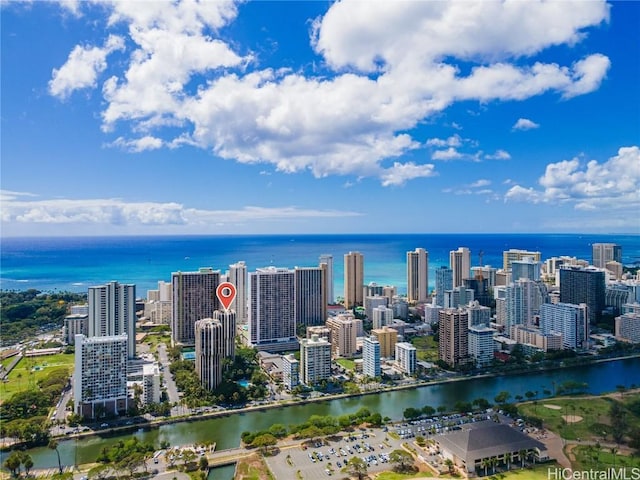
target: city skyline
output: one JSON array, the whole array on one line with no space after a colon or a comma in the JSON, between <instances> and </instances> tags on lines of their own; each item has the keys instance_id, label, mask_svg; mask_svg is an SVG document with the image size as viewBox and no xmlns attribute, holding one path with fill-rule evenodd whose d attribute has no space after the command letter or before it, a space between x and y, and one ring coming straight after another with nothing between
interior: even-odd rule
<instances>
[{"instance_id":1,"label":"city skyline","mask_svg":"<svg viewBox=\"0 0 640 480\"><path fill-rule=\"evenodd\" d=\"M640 76L640 6L635 2L530 2L460 3L414 2L364 4L357 2L154 2L65 2L2 3L2 236L208 234L450 232L640 232L636 211L640 204L640 91L634 81Z\"/></svg>"}]
</instances>

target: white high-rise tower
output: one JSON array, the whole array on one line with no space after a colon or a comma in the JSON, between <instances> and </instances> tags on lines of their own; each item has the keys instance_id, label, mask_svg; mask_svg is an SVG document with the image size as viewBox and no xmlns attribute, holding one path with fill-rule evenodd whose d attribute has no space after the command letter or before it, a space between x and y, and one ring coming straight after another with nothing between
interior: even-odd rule
<instances>
[{"instance_id":1,"label":"white high-rise tower","mask_svg":"<svg viewBox=\"0 0 640 480\"><path fill-rule=\"evenodd\" d=\"M136 352L135 333L136 311L136 290L134 284L119 284L116 280L103 285L88 288L88 304L89 308L88 337L127 335L127 352L129 358L134 358Z\"/></svg>"}]
</instances>

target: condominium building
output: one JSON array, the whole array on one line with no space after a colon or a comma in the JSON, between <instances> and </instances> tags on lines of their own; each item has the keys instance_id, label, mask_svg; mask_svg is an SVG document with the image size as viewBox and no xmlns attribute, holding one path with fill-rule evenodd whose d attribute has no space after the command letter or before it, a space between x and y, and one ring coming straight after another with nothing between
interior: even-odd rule
<instances>
[{"instance_id":1,"label":"condominium building","mask_svg":"<svg viewBox=\"0 0 640 480\"><path fill-rule=\"evenodd\" d=\"M462 309L445 309L440 312L439 319L439 359L453 367L466 362L468 358L468 315L466 310Z\"/></svg>"},{"instance_id":2,"label":"condominium building","mask_svg":"<svg viewBox=\"0 0 640 480\"><path fill-rule=\"evenodd\" d=\"M222 381L222 367L224 356L225 342L223 325L219 320L211 318L206 318L195 322L195 369L204 388L210 391L214 390Z\"/></svg>"},{"instance_id":3,"label":"condominium building","mask_svg":"<svg viewBox=\"0 0 640 480\"><path fill-rule=\"evenodd\" d=\"M470 250L466 247L460 247L456 250L450 252L450 267L452 271L453 288L463 285L463 280L470 277L471 259L471 255Z\"/></svg>"},{"instance_id":4,"label":"condominium building","mask_svg":"<svg viewBox=\"0 0 640 480\"><path fill-rule=\"evenodd\" d=\"M375 282L370 282L363 287L363 298L369 297L380 296L384 296L384 286L380 285Z\"/></svg>"},{"instance_id":5,"label":"condominium building","mask_svg":"<svg viewBox=\"0 0 640 480\"><path fill-rule=\"evenodd\" d=\"M407 342L398 342L395 347L395 351L396 367L404 373L408 375L412 375L416 372L417 364L417 350L413 345Z\"/></svg>"},{"instance_id":6,"label":"condominium building","mask_svg":"<svg viewBox=\"0 0 640 480\"><path fill-rule=\"evenodd\" d=\"M477 301L473 301L464 307L467 311L470 326L489 325L491 318L491 308L480 305Z\"/></svg>"},{"instance_id":7,"label":"condominium building","mask_svg":"<svg viewBox=\"0 0 640 480\"><path fill-rule=\"evenodd\" d=\"M142 385L142 392L141 401L143 405L148 405L154 403L160 403L161 399L161 376L158 364L144 364L143 366L141 387Z\"/></svg>"},{"instance_id":8,"label":"condominium building","mask_svg":"<svg viewBox=\"0 0 640 480\"><path fill-rule=\"evenodd\" d=\"M364 258L362 254L358 252L350 252L344 255L344 305L348 310L357 306L362 306L363 302L364 270Z\"/></svg>"},{"instance_id":9,"label":"condominium building","mask_svg":"<svg viewBox=\"0 0 640 480\"><path fill-rule=\"evenodd\" d=\"M385 326L377 329L374 328L371 332L371 336L375 338L379 342L380 348L380 356L383 358L393 358L395 353L395 345L397 344L398 330Z\"/></svg>"},{"instance_id":10,"label":"condominium building","mask_svg":"<svg viewBox=\"0 0 640 480\"><path fill-rule=\"evenodd\" d=\"M415 251L407 252L406 256L407 270L407 293L408 301L413 303L420 302L426 302L429 296L428 279L428 252L422 248L416 248Z\"/></svg>"},{"instance_id":11,"label":"condominium building","mask_svg":"<svg viewBox=\"0 0 640 480\"><path fill-rule=\"evenodd\" d=\"M222 324L223 344L223 349L222 353L224 357L232 359L235 357L235 346L237 317L235 310L217 310L213 312L213 319L218 321Z\"/></svg>"},{"instance_id":12,"label":"condominium building","mask_svg":"<svg viewBox=\"0 0 640 480\"><path fill-rule=\"evenodd\" d=\"M374 329L380 329L386 325L390 325L394 318L394 310L385 306L379 306L374 308L372 312L372 325Z\"/></svg>"},{"instance_id":13,"label":"condominium building","mask_svg":"<svg viewBox=\"0 0 640 480\"><path fill-rule=\"evenodd\" d=\"M334 276L333 259L333 255L329 254L322 254L319 258L319 265L326 265L325 270L326 268L325 280L326 284L325 291L326 291L327 303L332 304L335 302L334 285Z\"/></svg>"},{"instance_id":14,"label":"condominium building","mask_svg":"<svg viewBox=\"0 0 640 480\"><path fill-rule=\"evenodd\" d=\"M586 303L588 308L589 320L590 324L595 324L600 320L605 301L605 271L592 267L584 267L564 266L559 270L560 292L560 301L564 303L577 304Z\"/></svg>"},{"instance_id":15,"label":"condominium building","mask_svg":"<svg viewBox=\"0 0 640 480\"><path fill-rule=\"evenodd\" d=\"M457 308L465 306L470 302L474 302L474 293L475 293L473 289L468 289L463 286L460 286L444 292L444 308Z\"/></svg>"},{"instance_id":16,"label":"condominium building","mask_svg":"<svg viewBox=\"0 0 640 480\"><path fill-rule=\"evenodd\" d=\"M608 261L614 261L622 264L622 248L620 245L612 243L594 243L592 246L592 264L594 267L604 269Z\"/></svg>"},{"instance_id":17,"label":"condominium building","mask_svg":"<svg viewBox=\"0 0 640 480\"><path fill-rule=\"evenodd\" d=\"M327 282L326 278L327 274L327 264L321 264L320 267L295 267L295 320L297 325L322 325L327 317Z\"/></svg>"},{"instance_id":18,"label":"condominium building","mask_svg":"<svg viewBox=\"0 0 640 480\"><path fill-rule=\"evenodd\" d=\"M172 283L159 280L157 289L152 289L147 291L147 296L144 308L144 317L150 322L156 324L166 324L170 326L172 314Z\"/></svg>"},{"instance_id":19,"label":"condominium building","mask_svg":"<svg viewBox=\"0 0 640 480\"><path fill-rule=\"evenodd\" d=\"M232 283L236 289L236 297L228 308L234 310L236 314L236 321L238 325L246 325L248 321L248 310L247 306L248 292L248 276L246 263L244 261L240 261L233 264L229 265L228 276L228 282Z\"/></svg>"},{"instance_id":20,"label":"condominium building","mask_svg":"<svg viewBox=\"0 0 640 480\"><path fill-rule=\"evenodd\" d=\"M616 338L625 341L635 343L640 343L640 309L637 311L631 311L623 314L615 318L615 334Z\"/></svg>"},{"instance_id":21,"label":"condominium building","mask_svg":"<svg viewBox=\"0 0 640 480\"><path fill-rule=\"evenodd\" d=\"M283 384L287 390L291 391L290 390L297 386L300 382L299 375L300 367L300 363L293 354L283 355L282 364Z\"/></svg>"},{"instance_id":22,"label":"condominium building","mask_svg":"<svg viewBox=\"0 0 640 480\"><path fill-rule=\"evenodd\" d=\"M484 266L479 266L471 267L472 277L475 278L483 278L487 281L488 288L493 288L496 284L496 279L497 269L488 265Z\"/></svg>"},{"instance_id":23,"label":"condominium building","mask_svg":"<svg viewBox=\"0 0 640 480\"><path fill-rule=\"evenodd\" d=\"M301 383L308 385L312 385L330 377L331 373L331 344L325 339L319 338L313 335L311 339L304 339L300 341L300 363Z\"/></svg>"},{"instance_id":24,"label":"condominium building","mask_svg":"<svg viewBox=\"0 0 640 480\"><path fill-rule=\"evenodd\" d=\"M363 374L373 378L380 377L381 373L380 363L381 353L381 346L379 342L375 337L371 336L372 337L365 337L363 341Z\"/></svg>"},{"instance_id":25,"label":"condominium building","mask_svg":"<svg viewBox=\"0 0 640 480\"><path fill-rule=\"evenodd\" d=\"M541 272L541 262L534 259L534 257L526 256L519 260L511 260L511 269L512 273L511 277L513 281L516 281L523 278L534 281L539 281Z\"/></svg>"},{"instance_id":26,"label":"condominium building","mask_svg":"<svg viewBox=\"0 0 640 480\"><path fill-rule=\"evenodd\" d=\"M127 351L129 358L134 358L136 353L135 331L136 315L136 289L134 284L119 284L116 280L103 285L88 288L88 304L89 308L88 323L88 337L128 335Z\"/></svg>"},{"instance_id":27,"label":"condominium building","mask_svg":"<svg viewBox=\"0 0 640 480\"><path fill-rule=\"evenodd\" d=\"M470 326L468 330L468 350L470 359L474 361L477 368L483 368L491 364L493 359L494 345L493 336L497 331L484 324L476 325Z\"/></svg>"},{"instance_id":28,"label":"condominium building","mask_svg":"<svg viewBox=\"0 0 640 480\"><path fill-rule=\"evenodd\" d=\"M509 333L511 338L518 344L528 345L546 352L552 350L559 350L563 348L562 343L562 333L552 332L544 335L539 328L522 325L514 325Z\"/></svg>"},{"instance_id":29,"label":"condominium building","mask_svg":"<svg viewBox=\"0 0 640 480\"><path fill-rule=\"evenodd\" d=\"M374 296L368 296L364 297L364 304L365 314L368 319L371 320L373 319L373 313L376 308L381 307L387 307L387 297L376 295Z\"/></svg>"},{"instance_id":30,"label":"condominium building","mask_svg":"<svg viewBox=\"0 0 640 480\"><path fill-rule=\"evenodd\" d=\"M350 358L354 356L357 350L357 344L356 340L358 332L358 324L353 316L349 314L342 314L331 318L327 319L326 325L331 331L330 339L331 343L331 349L333 357Z\"/></svg>"},{"instance_id":31,"label":"condominium building","mask_svg":"<svg viewBox=\"0 0 640 480\"><path fill-rule=\"evenodd\" d=\"M540 330L545 335L553 333L562 335L563 348L571 349L586 348L589 336L589 329L587 313L587 305L583 303L579 305L563 303L553 304L543 304L540 309Z\"/></svg>"},{"instance_id":32,"label":"condominium building","mask_svg":"<svg viewBox=\"0 0 640 480\"><path fill-rule=\"evenodd\" d=\"M436 281L435 285L436 293L436 305L443 307L444 303L445 291L453 289L453 270L445 266L441 266L440 268L436 269Z\"/></svg>"},{"instance_id":33,"label":"condominium building","mask_svg":"<svg viewBox=\"0 0 640 480\"><path fill-rule=\"evenodd\" d=\"M510 249L503 252L503 269L506 271L510 271L512 268L511 263L514 261L518 261L522 260L526 257L531 257L534 262L541 262L541 252L535 251L537 252L518 249ZM515 277L514 280L518 280Z\"/></svg>"},{"instance_id":34,"label":"condominium building","mask_svg":"<svg viewBox=\"0 0 640 480\"><path fill-rule=\"evenodd\" d=\"M249 274L250 294L250 303L249 330L251 344L261 350L272 352L289 350L297 346L295 320L295 271L284 268L264 267Z\"/></svg>"},{"instance_id":35,"label":"condominium building","mask_svg":"<svg viewBox=\"0 0 640 480\"><path fill-rule=\"evenodd\" d=\"M171 326L172 342L176 344L189 345L195 345L195 322L199 320L212 317L214 311L221 308L215 291L220 283L220 271L205 267L193 272L172 272L172 288L173 312Z\"/></svg>"},{"instance_id":36,"label":"condominium building","mask_svg":"<svg viewBox=\"0 0 640 480\"><path fill-rule=\"evenodd\" d=\"M88 335L88 314L72 314L65 317L64 322L64 337L67 344L72 345L75 343L75 337L77 334Z\"/></svg>"},{"instance_id":37,"label":"condominium building","mask_svg":"<svg viewBox=\"0 0 640 480\"><path fill-rule=\"evenodd\" d=\"M78 333L75 338L75 373L73 379L74 413L89 419L99 418L109 414L118 415L125 413L128 408L127 381L128 353L128 335L103 336L87 337Z\"/></svg>"},{"instance_id":38,"label":"condominium building","mask_svg":"<svg viewBox=\"0 0 640 480\"><path fill-rule=\"evenodd\" d=\"M88 315L89 313L89 305L87 304L80 304L78 305L71 305L70 308L70 314L73 315Z\"/></svg>"}]
</instances>

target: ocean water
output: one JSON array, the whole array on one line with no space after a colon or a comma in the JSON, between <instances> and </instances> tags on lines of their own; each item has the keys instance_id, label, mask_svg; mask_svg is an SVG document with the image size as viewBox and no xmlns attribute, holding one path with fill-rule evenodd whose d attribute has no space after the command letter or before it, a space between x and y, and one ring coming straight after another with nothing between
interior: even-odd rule
<instances>
[{"instance_id":1,"label":"ocean water","mask_svg":"<svg viewBox=\"0 0 640 480\"><path fill-rule=\"evenodd\" d=\"M514 234L428 234L366 235L185 236L3 238L0 245L0 288L20 290L31 288L47 291L86 291L89 286L99 285L112 280L136 284L138 297L145 297L148 289L156 288L159 280L170 281L172 271L195 271L200 267L211 267L225 272L230 264L244 260L249 271L271 265L279 267L317 266L319 256L326 253L333 254L335 295L341 295L343 290L343 255L351 251L360 251L365 257L365 283L373 281L383 285L396 285L400 293L406 293L406 252L421 246L429 251L429 280L432 288L435 280L434 270L442 265L448 265L449 252L463 246L471 249L472 265L480 265L479 253L483 252L482 264L502 267L502 251L513 248L541 251L543 260L553 256L568 255L591 260L591 243L610 242L622 245L623 264L640 264L640 236L630 235Z\"/></svg>"}]
</instances>

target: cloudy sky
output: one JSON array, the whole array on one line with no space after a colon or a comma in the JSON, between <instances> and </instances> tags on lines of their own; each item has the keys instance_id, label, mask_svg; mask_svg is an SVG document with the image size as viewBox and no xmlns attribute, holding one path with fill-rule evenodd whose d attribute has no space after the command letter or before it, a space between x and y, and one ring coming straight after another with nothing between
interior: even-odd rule
<instances>
[{"instance_id":1,"label":"cloudy sky","mask_svg":"<svg viewBox=\"0 0 640 480\"><path fill-rule=\"evenodd\" d=\"M640 3L636 2L568 1L439 2L433 1L254 2L196 1L66 1L2 2L1 220L2 236L209 233L470 232L640 232Z\"/></svg>"}]
</instances>

